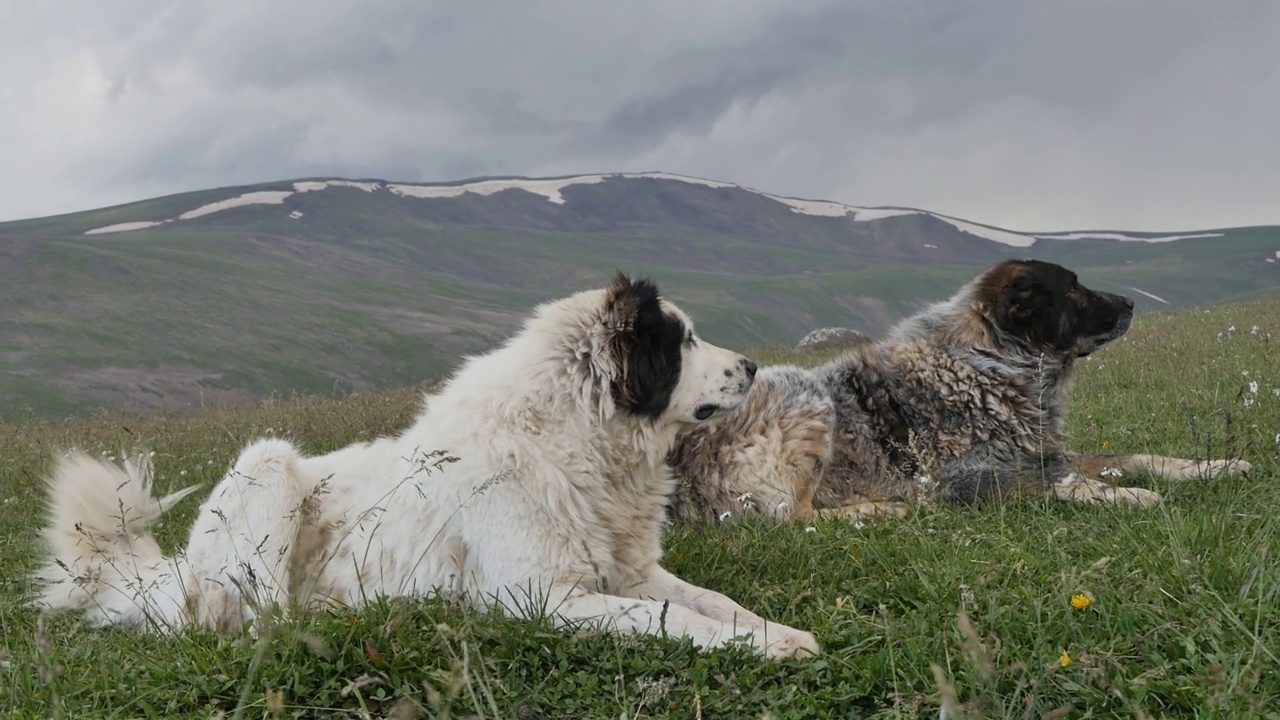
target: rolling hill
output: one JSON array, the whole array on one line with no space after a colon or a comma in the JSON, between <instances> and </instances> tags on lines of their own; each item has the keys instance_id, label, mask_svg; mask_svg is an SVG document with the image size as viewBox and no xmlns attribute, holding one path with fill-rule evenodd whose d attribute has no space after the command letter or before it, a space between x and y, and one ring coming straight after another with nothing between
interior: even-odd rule
<instances>
[{"instance_id":1,"label":"rolling hill","mask_svg":"<svg viewBox=\"0 0 1280 720\"><path fill-rule=\"evenodd\" d=\"M1130 294L1146 309L1216 302L1280 287L1280 227L1225 228L1161 234L1109 230L1016 232L911 208L866 208L776 196L727 183L653 172L537 179L501 178L437 185L315 178L181 194L87 212L0 224L0 419L58 416L125 404L181 411L293 391L334 394L404 385L440 377L465 353L483 351L511 330L531 304L602 282L614 268L652 276L698 319L702 335L736 348L793 342L815 326L847 325L873 333L927 302L946 296L983 266L1010 256L1034 256L1070 265L1095 287Z\"/></svg>"}]
</instances>

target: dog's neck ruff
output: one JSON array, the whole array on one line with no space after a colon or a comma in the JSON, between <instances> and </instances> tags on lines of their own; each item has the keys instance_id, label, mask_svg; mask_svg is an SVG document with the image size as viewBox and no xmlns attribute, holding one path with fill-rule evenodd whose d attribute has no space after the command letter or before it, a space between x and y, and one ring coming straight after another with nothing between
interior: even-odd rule
<instances>
[{"instance_id":1,"label":"dog's neck ruff","mask_svg":"<svg viewBox=\"0 0 1280 720\"><path fill-rule=\"evenodd\" d=\"M582 447L576 448L574 458L563 457L566 466L589 462L603 476L616 477L662 465L680 428L669 420L641 417L616 406L609 385L620 370L617 360L608 356L602 344L586 334L577 341L567 343L563 330L552 332L542 326L548 319L536 317L503 346L486 355L467 359L436 397L428 398L428 412L423 418L440 413L446 418L462 409L448 407L449 398L464 398L492 429L485 431L496 437L515 429L526 437L570 436L588 438L589 453L581 454ZM538 453L557 454L562 449L550 443L537 448ZM458 392L447 392L454 387L466 388Z\"/></svg>"},{"instance_id":2,"label":"dog's neck ruff","mask_svg":"<svg viewBox=\"0 0 1280 720\"><path fill-rule=\"evenodd\" d=\"M946 354L985 375L999 377L1004 383L1021 385L1029 397L1036 398L1043 411L1053 416L1070 384L1074 361L1073 353L1058 355L1030 345L1022 339L1003 331L989 319L985 307L971 296L971 288L948 300L937 303L900 323L887 334L890 342L916 343Z\"/></svg>"}]
</instances>

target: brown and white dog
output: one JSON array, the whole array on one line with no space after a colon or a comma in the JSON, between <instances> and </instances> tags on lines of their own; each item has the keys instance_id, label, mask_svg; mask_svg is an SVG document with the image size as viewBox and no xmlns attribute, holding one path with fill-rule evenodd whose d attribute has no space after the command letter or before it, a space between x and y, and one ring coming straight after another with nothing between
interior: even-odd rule
<instances>
[{"instance_id":1,"label":"brown and white dog","mask_svg":"<svg viewBox=\"0 0 1280 720\"><path fill-rule=\"evenodd\" d=\"M816 369L782 365L761 370L745 404L736 412L694 429L680 439L670 459L679 482L670 511L677 521L702 522L758 511L780 518L805 518L817 511L836 515L903 516L913 502L935 500L966 504L981 499L1045 493L1064 500L1153 506L1161 497L1148 489L1112 486L1107 480L1131 473L1151 473L1174 482L1250 470L1246 461L1199 461L1148 455L1093 456L1069 452L1063 430L1066 394L1074 363L1125 334L1132 320L1132 299L1083 287L1074 272L1052 263L1016 259L995 265L961 288L956 295L902 322L881 341L865 344Z\"/></svg>"}]
</instances>

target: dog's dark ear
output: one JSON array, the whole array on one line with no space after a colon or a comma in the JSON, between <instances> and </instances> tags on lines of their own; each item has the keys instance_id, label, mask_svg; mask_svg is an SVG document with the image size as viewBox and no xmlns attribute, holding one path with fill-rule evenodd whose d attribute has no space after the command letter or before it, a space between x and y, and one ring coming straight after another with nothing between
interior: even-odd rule
<instances>
[{"instance_id":1,"label":"dog's dark ear","mask_svg":"<svg viewBox=\"0 0 1280 720\"><path fill-rule=\"evenodd\" d=\"M651 418L659 417L667 408L681 372L681 346L686 332L681 321L664 313L661 306L659 289L652 281L642 278L633 280L619 271L606 291L605 325L610 335L609 348L620 371L610 386L615 403L624 410L633 414Z\"/></svg>"},{"instance_id":2,"label":"dog's dark ear","mask_svg":"<svg viewBox=\"0 0 1280 720\"><path fill-rule=\"evenodd\" d=\"M996 324L1006 333L1018 338L1029 345L1044 349L1066 350L1073 346L1075 339L1075 313L1067 295L1072 275L1065 269L1053 264L1033 261L1020 261L1006 265L998 300L994 307Z\"/></svg>"},{"instance_id":3,"label":"dog's dark ear","mask_svg":"<svg viewBox=\"0 0 1280 720\"><path fill-rule=\"evenodd\" d=\"M1047 291L1038 272L1025 266L1021 266L1009 276L1004 292L1004 305L1009 316L1016 324L1024 324L1040 313L1046 299Z\"/></svg>"},{"instance_id":4,"label":"dog's dark ear","mask_svg":"<svg viewBox=\"0 0 1280 720\"><path fill-rule=\"evenodd\" d=\"M634 281L629 277L617 270L606 291L604 323L608 329L615 333L614 340L620 339L622 333L629 330L633 327L641 308L649 304L657 305L659 294L656 285L646 279L641 278Z\"/></svg>"}]
</instances>

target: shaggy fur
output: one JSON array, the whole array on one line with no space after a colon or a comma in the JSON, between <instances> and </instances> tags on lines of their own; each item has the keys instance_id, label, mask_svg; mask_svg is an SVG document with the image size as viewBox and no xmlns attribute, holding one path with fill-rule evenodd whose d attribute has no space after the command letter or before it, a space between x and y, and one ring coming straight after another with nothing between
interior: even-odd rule
<instances>
[{"instance_id":1,"label":"shaggy fur","mask_svg":"<svg viewBox=\"0 0 1280 720\"><path fill-rule=\"evenodd\" d=\"M1153 506L1160 497L1147 489L1111 486L1106 480L1140 471L1176 481L1250 470L1245 461L1197 461L1146 455L1082 456L1068 452L1063 431L1065 400L1073 363L1126 333L1132 318L1132 299L1082 287L1073 271L1048 263L1030 260L1002 262L978 276L952 297L901 323L882 340L857 347L836 360L811 370L788 365L763 369L741 410L685 434L670 457L679 482L670 512L684 523L723 519L745 512L763 512L779 518L805 518L817 511L838 515L903 516L913 502L938 500L962 504L984 499L1048 493L1060 499Z\"/></svg>"},{"instance_id":2,"label":"shaggy fur","mask_svg":"<svg viewBox=\"0 0 1280 720\"><path fill-rule=\"evenodd\" d=\"M698 339L686 315L660 297L654 284L618 276L608 289L586 291L539 307L517 335L496 351L468 360L403 433L310 458L282 439L251 442L201 507L183 552L165 557L146 527L190 489L154 500L146 461L114 465L73 451L60 459L49 479L50 515L44 535L49 557L39 573L39 603L49 610L81 610L90 622L170 632L189 625L232 632L278 608L290 612L329 602L356 607L377 596L455 595L474 606L524 617L547 614L560 626L599 622L607 630L686 636L701 648L720 647L738 635L767 657L802 656L820 650L811 634L766 621L721 594L686 583L660 567L660 536L673 479L664 461L680 432L737 407L746 397L756 371L749 359Z\"/></svg>"}]
</instances>

